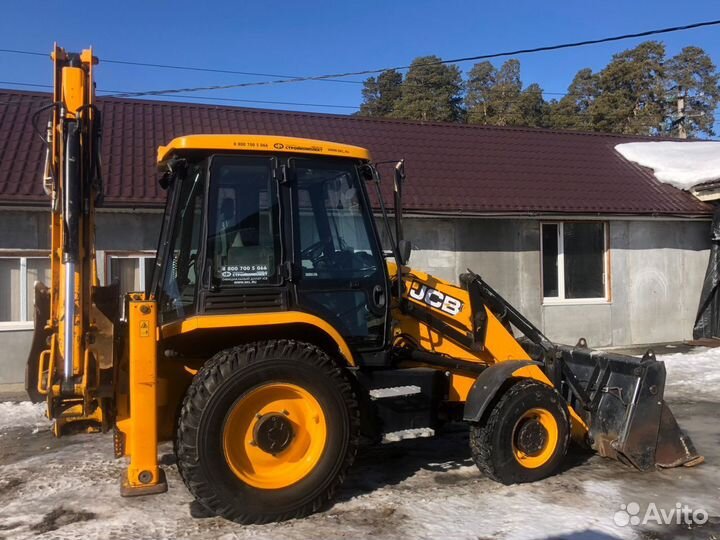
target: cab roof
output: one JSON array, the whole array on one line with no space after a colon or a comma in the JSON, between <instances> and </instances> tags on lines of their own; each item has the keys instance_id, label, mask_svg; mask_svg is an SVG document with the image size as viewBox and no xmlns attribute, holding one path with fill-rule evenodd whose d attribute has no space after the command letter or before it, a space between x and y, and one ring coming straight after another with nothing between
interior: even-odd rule
<instances>
[{"instance_id":1,"label":"cab roof","mask_svg":"<svg viewBox=\"0 0 720 540\"><path fill-rule=\"evenodd\" d=\"M173 154L186 150L269 152L335 156L371 160L369 151L361 147L321 140L271 135L248 135L244 134L228 135L195 134L175 138L166 145L158 147L157 163L165 161Z\"/></svg>"}]
</instances>

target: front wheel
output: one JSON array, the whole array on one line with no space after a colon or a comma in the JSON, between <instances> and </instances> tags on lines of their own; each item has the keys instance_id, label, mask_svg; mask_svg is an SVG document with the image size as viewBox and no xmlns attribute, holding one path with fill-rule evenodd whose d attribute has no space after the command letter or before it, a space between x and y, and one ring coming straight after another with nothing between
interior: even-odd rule
<instances>
[{"instance_id":1,"label":"front wheel","mask_svg":"<svg viewBox=\"0 0 720 540\"><path fill-rule=\"evenodd\" d=\"M554 473L566 455L569 442L570 430L568 410L564 400L554 388L534 380L527 379L516 382L502 394L482 421L471 426L470 443L473 458L480 471L492 479L504 484L523 483L537 481Z\"/></svg>"},{"instance_id":2,"label":"front wheel","mask_svg":"<svg viewBox=\"0 0 720 540\"><path fill-rule=\"evenodd\" d=\"M353 460L357 450L359 431L359 416L356 398L344 373L324 352L312 345L291 340L276 340L239 346L218 353L197 374L186 395L179 421L176 449L179 469L188 488L201 504L215 514L240 523L262 523L300 517L316 511L329 501Z\"/></svg>"}]
</instances>

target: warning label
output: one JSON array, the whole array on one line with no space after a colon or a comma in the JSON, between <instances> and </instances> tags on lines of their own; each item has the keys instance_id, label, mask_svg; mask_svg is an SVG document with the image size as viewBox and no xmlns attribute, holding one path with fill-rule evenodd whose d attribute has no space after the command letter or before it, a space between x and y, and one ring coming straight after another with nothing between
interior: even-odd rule
<instances>
[{"instance_id":1,"label":"warning label","mask_svg":"<svg viewBox=\"0 0 720 540\"><path fill-rule=\"evenodd\" d=\"M140 337L148 337L149 335L149 325L148 321L142 320L144 321L140 321Z\"/></svg>"}]
</instances>

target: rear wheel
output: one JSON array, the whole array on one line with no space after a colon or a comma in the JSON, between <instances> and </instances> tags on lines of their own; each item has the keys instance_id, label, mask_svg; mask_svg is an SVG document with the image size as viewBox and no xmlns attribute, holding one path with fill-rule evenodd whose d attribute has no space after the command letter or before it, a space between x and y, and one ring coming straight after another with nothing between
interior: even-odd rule
<instances>
[{"instance_id":1,"label":"rear wheel","mask_svg":"<svg viewBox=\"0 0 720 540\"><path fill-rule=\"evenodd\" d=\"M501 395L484 419L471 427L470 442L473 458L481 472L496 481L507 484L537 481L554 473L566 454L569 441L570 429L567 405L555 389L540 382L527 379L515 383Z\"/></svg>"},{"instance_id":2,"label":"rear wheel","mask_svg":"<svg viewBox=\"0 0 720 540\"><path fill-rule=\"evenodd\" d=\"M210 360L196 376L186 395L179 421L176 448L179 469L187 486L199 502L211 512L241 523L261 523L300 517L318 510L330 499L352 462L357 451L359 418L356 398L344 373L324 352L312 345L291 340L279 340L249 344L222 351Z\"/></svg>"}]
</instances>

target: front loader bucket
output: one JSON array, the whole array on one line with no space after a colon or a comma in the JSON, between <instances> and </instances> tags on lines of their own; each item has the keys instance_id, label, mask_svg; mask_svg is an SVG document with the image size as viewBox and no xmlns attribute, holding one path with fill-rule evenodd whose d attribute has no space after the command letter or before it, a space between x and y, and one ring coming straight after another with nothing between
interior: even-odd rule
<instances>
[{"instance_id":1,"label":"front loader bucket","mask_svg":"<svg viewBox=\"0 0 720 540\"><path fill-rule=\"evenodd\" d=\"M679 427L673 414L664 400L665 379L666 375L664 363L656 360L652 352L647 352L642 359L629 356L590 350L583 347L572 347L560 345L557 349L558 371L562 371L559 388L576 411L588 425L588 444L601 455L613 458L633 466L642 471L680 466L692 466L700 463L704 460L696 451L691 440Z\"/></svg>"}]
</instances>

